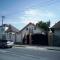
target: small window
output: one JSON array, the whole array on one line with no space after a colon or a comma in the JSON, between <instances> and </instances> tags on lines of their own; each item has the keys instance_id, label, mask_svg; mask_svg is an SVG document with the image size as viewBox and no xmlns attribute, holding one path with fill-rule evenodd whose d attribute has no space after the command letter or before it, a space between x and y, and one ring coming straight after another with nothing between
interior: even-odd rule
<instances>
[{"instance_id":1,"label":"small window","mask_svg":"<svg viewBox=\"0 0 60 60\"><path fill-rule=\"evenodd\" d=\"M25 29L28 30L28 28Z\"/></svg>"},{"instance_id":2,"label":"small window","mask_svg":"<svg viewBox=\"0 0 60 60\"><path fill-rule=\"evenodd\" d=\"M36 27L34 27L34 30L36 30Z\"/></svg>"}]
</instances>

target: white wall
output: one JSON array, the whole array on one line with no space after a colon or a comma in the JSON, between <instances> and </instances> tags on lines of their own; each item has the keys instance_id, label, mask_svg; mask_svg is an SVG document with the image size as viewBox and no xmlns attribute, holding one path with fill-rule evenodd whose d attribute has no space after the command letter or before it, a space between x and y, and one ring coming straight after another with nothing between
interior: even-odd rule
<instances>
[{"instance_id":1,"label":"white wall","mask_svg":"<svg viewBox=\"0 0 60 60\"><path fill-rule=\"evenodd\" d=\"M6 35L6 40L10 40L9 34L7 32Z\"/></svg>"},{"instance_id":2,"label":"white wall","mask_svg":"<svg viewBox=\"0 0 60 60\"><path fill-rule=\"evenodd\" d=\"M14 35L16 34L11 34L11 39L9 33L6 33L6 40L12 40L14 42L22 42L21 34L18 34Z\"/></svg>"},{"instance_id":3,"label":"white wall","mask_svg":"<svg viewBox=\"0 0 60 60\"><path fill-rule=\"evenodd\" d=\"M16 42L22 42L21 34L16 34Z\"/></svg>"},{"instance_id":4,"label":"white wall","mask_svg":"<svg viewBox=\"0 0 60 60\"><path fill-rule=\"evenodd\" d=\"M10 34L8 33L6 33L6 40L13 40L11 41L15 42L15 34L11 34L11 38L10 39Z\"/></svg>"},{"instance_id":5,"label":"white wall","mask_svg":"<svg viewBox=\"0 0 60 60\"><path fill-rule=\"evenodd\" d=\"M26 28L22 31L22 37L24 37L24 35L29 33L29 29L30 29L32 30L34 34L37 33L42 33L42 29L40 29L36 27L36 31L35 28L35 26L31 25L30 25L27 27L28 29L27 31Z\"/></svg>"},{"instance_id":6,"label":"white wall","mask_svg":"<svg viewBox=\"0 0 60 60\"><path fill-rule=\"evenodd\" d=\"M37 30L33 30L35 34L36 33L42 33L42 30L38 28L35 29Z\"/></svg>"},{"instance_id":7,"label":"white wall","mask_svg":"<svg viewBox=\"0 0 60 60\"><path fill-rule=\"evenodd\" d=\"M14 43L15 41L15 34L11 34L11 39Z\"/></svg>"}]
</instances>

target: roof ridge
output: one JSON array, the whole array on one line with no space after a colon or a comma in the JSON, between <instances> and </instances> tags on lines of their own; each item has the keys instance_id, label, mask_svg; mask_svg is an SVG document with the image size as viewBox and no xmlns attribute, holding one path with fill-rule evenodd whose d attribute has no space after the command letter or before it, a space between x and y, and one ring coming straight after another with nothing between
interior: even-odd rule
<instances>
[{"instance_id":1,"label":"roof ridge","mask_svg":"<svg viewBox=\"0 0 60 60\"><path fill-rule=\"evenodd\" d=\"M29 22L26 26L19 31L20 32L25 29L25 28L31 24L35 26L37 25L33 24L35 23Z\"/></svg>"},{"instance_id":2,"label":"roof ridge","mask_svg":"<svg viewBox=\"0 0 60 60\"><path fill-rule=\"evenodd\" d=\"M60 21L59 21L53 25L52 28L60 28Z\"/></svg>"}]
</instances>

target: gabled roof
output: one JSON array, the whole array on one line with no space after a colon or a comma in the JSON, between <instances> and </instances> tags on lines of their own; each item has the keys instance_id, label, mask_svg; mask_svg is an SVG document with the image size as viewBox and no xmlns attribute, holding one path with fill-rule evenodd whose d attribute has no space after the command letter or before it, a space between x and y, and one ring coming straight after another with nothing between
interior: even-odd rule
<instances>
[{"instance_id":1,"label":"gabled roof","mask_svg":"<svg viewBox=\"0 0 60 60\"><path fill-rule=\"evenodd\" d=\"M12 32L19 32L19 30L15 27L11 25L9 25L9 27L7 31L7 32L11 31Z\"/></svg>"},{"instance_id":2,"label":"gabled roof","mask_svg":"<svg viewBox=\"0 0 60 60\"><path fill-rule=\"evenodd\" d=\"M4 27L8 27L8 24L3 24L3 28ZM2 26L2 25L0 26L1 28Z\"/></svg>"},{"instance_id":3,"label":"gabled roof","mask_svg":"<svg viewBox=\"0 0 60 60\"><path fill-rule=\"evenodd\" d=\"M19 30L15 27L10 24L3 24L3 27L7 27L9 28L5 31L8 32L19 32ZM1 27L2 27L2 26L1 25Z\"/></svg>"},{"instance_id":4,"label":"gabled roof","mask_svg":"<svg viewBox=\"0 0 60 60\"><path fill-rule=\"evenodd\" d=\"M58 22L54 25L50 28L59 29L60 29L60 21Z\"/></svg>"},{"instance_id":5,"label":"gabled roof","mask_svg":"<svg viewBox=\"0 0 60 60\"><path fill-rule=\"evenodd\" d=\"M40 27L38 27L34 24L30 22L30 23L25 26L24 28L19 31L20 33L26 28L30 25L32 25L38 28ZM43 31L44 31L42 28L40 29Z\"/></svg>"},{"instance_id":6,"label":"gabled roof","mask_svg":"<svg viewBox=\"0 0 60 60\"><path fill-rule=\"evenodd\" d=\"M36 26L36 25L30 22L30 23L25 26L24 28L19 31L20 32L24 30L24 29L30 25Z\"/></svg>"}]
</instances>

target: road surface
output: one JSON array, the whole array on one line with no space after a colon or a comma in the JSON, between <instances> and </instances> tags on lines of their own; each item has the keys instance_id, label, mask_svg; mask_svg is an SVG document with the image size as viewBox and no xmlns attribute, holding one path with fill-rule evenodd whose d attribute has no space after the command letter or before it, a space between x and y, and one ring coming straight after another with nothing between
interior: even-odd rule
<instances>
[{"instance_id":1,"label":"road surface","mask_svg":"<svg viewBox=\"0 0 60 60\"><path fill-rule=\"evenodd\" d=\"M32 48L18 47L12 47L14 48L4 49L0 49L0 60L60 60L60 51L48 50L47 50L44 48L39 49L37 48Z\"/></svg>"}]
</instances>

